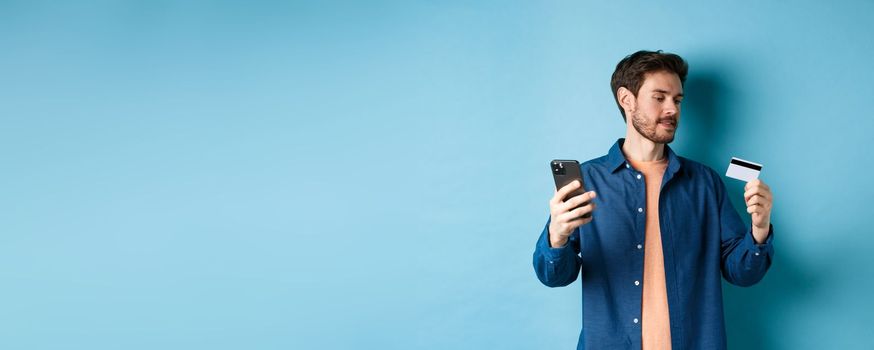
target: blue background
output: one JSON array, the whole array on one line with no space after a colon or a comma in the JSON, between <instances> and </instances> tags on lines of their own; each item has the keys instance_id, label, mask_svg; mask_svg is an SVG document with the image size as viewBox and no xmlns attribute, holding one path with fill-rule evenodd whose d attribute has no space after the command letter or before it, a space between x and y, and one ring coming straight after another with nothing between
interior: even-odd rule
<instances>
[{"instance_id":1,"label":"blue background","mask_svg":"<svg viewBox=\"0 0 874 350\"><path fill-rule=\"evenodd\" d=\"M132 1L44 2L0 0L0 347L8 349L349 349L573 349L581 324L580 283L554 290L540 285L531 268L531 252L547 216L552 184L547 162L554 158L590 159L604 154L625 129L609 88L610 75L620 58L639 49L660 49L684 55L691 67L675 151L723 171L732 155L765 164L761 178L773 187L776 261L763 282L751 288L724 286L730 347L749 349L872 348L872 195L871 109L874 3L868 1L638 2L384 1L340 2ZM725 178L736 206L742 204L742 183Z\"/></svg>"}]
</instances>

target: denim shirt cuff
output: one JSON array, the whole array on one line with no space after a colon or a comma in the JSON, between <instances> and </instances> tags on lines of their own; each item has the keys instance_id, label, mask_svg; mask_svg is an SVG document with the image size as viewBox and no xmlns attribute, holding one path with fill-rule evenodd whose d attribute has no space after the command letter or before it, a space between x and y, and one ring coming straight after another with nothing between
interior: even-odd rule
<instances>
[{"instance_id":1,"label":"denim shirt cuff","mask_svg":"<svg viewBox=\"0 0 874 350\"><path fill-rule=\"evenodd\" d=\"M543 231L542 235L542 239L540 241L540 250L542 255L551 261L557 261L561 259L569 254L573 254L573 250L570 245L570 238L563 246L555 248L551 247L550 243L549 234L549 225L547 224Z\"/></svg>"},{"instance_id":2,"label":"denim shirt cuff","mask_svg":"<svg viewBox=\"0 0 874 350\"><path fill-rule=\"evenodd\" d=\"M752 226L749 230L744 243L746 249L750 250L754 256L769 256L773 254L773 247L772 243L774 234L773 229L773 225L770 225L768 235L764 243L758 244L755 239L752 232Z\"/></svg>"}]
</instances>

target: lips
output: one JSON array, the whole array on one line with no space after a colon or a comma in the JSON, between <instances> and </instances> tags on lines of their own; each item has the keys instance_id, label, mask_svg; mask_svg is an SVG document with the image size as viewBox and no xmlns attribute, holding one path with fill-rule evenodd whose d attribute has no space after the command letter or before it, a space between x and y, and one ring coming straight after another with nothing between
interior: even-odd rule
<instances>
[{"instance_id":1,"label":"lips","mask_svg":"<svg viewBox=\"0 0 874 350\"><path fill-rule=\"evenodd\" d=\"M672 129L676 127L676 121L672 119L663 119L658 122L659 125L666 128L670 128Z\"/></svg>"}]
</instances>

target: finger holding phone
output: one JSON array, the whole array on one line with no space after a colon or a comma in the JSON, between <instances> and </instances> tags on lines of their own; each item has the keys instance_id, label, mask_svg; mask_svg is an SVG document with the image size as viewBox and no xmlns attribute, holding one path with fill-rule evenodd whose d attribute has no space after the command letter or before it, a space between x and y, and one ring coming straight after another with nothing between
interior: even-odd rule
<instances>
[{"instance_id":1,"label":"finger holding phone","mask_svg":"<svg viewBox=\"0 0 874 350\"><path fill-rule=\"evenodd\" d=\"M549 202L550 212L549 239L551 247L555 248L564 246L575 229L592 221L592 213L596 207L592 200L596 197L595 191L584 192L583 181L581 176L579 163L574 160L555 160L551 162L551 166L557 189Z\"/></svg>"}]
</instances>

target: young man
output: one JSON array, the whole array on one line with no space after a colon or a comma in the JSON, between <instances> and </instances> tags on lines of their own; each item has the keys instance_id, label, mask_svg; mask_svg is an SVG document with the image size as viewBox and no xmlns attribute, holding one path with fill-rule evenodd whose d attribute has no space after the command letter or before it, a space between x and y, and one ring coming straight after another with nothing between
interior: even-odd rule
<instances>
[{"instance_id":1,"label":"young man","mask_svg":"<svg viewBox=\"0 0 874 350\"><path fill-rule=\"evenodd\" d=\"M540 281L550 287L567 286L581 276L583 295L583 325L577 349L726 349L721 278L740 286L749 286L761 280L771 264L773 253L770 217L773 199L769 187L757 179L746 184L744 198L753 225L747 227L733 208L720 175L705 165L676 155L667 144L672 142L679 122L684 81L689 67L679 55L641 50L620 61L612 77L611 87L627 126L626 137L617 141L605 156L582 163L581 169L588 192L570 199L565 196L581 185L577 181L558 190L549 202L551 215L537 243L533 258L534 269ZM591 218L580 218L590 212ZM588 200L591 204L577 207Z\"/></svg>"}]
</instances>

